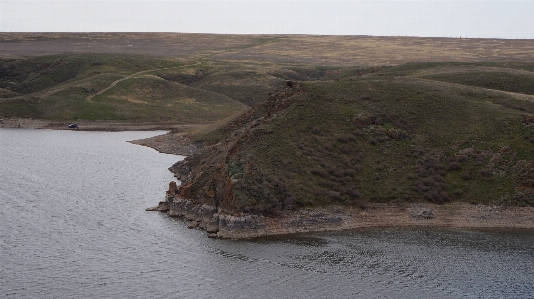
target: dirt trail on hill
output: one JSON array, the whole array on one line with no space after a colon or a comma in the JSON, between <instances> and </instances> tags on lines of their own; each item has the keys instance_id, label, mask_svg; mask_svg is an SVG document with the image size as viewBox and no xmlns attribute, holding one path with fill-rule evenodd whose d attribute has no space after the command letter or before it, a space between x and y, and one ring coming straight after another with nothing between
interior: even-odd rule
<instances>
[{"instance_id":1,"label":"dirt trail on hill","mask_svg":"<svg viewBox=\"0 0 534 299\"><path fill-rule=\"evenodd\" d=\"M511 74L524 75L529 75L534 76L534 72L512 68L497 67L483 66L445 66L443 67L439 67L426 69L422 69L417 72L412 76L423 76L441 74L458 73L481 72L502 72Z\"/></svg>"},{"instance_id":2,"label":"dirt trail on hill","mask_svg":"<svg viewBox=\"0 0 534 299\"><path fill-rule=\"evenodd\" d=\"M511 92L481 87L456 83L452 83L448 82L421 78L415 77L408 77L412 80L418 80L418 84L419 83L436 87L444 87L442 86L453 87L469 91L481 91L510 96L517 99L521 100L534 102L534 95L531 95L520 93Z\"/></svg>"},{"instance_id":3,"label":"dirt trail on hill","mask_svg":"<svg viewBox=\"0 0 534 299\"><path fill-rule=\"evenodd\" d=\"M93 102L92 99L94 97L102 94L116 86L119 83L125 80L133 78L138 75L150 72L156 71L173 69L186 67L195 65L199 65L202 63L198 61L197 62L192 64L175 67L165 68L156 69L140 71L123 78L113 81L109 86L101 90L86 97L87 102Z\"/></svg>"}]
</instances>

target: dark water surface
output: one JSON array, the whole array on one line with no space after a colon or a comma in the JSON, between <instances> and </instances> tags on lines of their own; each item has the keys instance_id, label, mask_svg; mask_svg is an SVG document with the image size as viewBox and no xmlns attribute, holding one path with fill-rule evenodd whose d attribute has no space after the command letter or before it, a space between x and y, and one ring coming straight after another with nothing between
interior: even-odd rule
<instances>
[{"instance_id":1,"label":"dark water surface","mask_svg":"<svg viewBox=\"0 0 534 299\"><path fill-rule=\"evenodd\" d=\"M162 154L148 148L130 144L124 141L153 136L155 132L130 132L112 133L0 129L0 298L534 298L534 230L502 230L404 229L365 229L347 232L324 233L266 238L249 241L215 240L207 238L204 232L187 229L184 223L160 213L143 211L164 198L164 192L173 175L166 168L182 157Z\"/></svg>"}]
</instances>

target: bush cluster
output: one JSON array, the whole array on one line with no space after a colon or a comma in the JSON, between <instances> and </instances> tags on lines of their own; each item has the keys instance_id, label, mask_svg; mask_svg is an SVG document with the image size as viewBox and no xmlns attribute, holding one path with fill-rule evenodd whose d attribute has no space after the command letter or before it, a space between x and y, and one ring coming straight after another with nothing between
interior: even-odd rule
<instances>
[{"instance_id":1,"label":"bush cluster","mask_svg":"<svg viewBox=\"0 0 534 299\"><path fill-rule=\"evenodd\" d=\"M446 190L445 176L446 174L438 158L433 157L420 159L417 164L416 171L420 179L416 181L414 187L415 191L423 195L425 199L431 202L441 204L442 204L451 200Z\"/></svg>"},{"instance_id":2,"label":"bush cluster","mask_svg":"<svg viewBox=\"0 0 534 299\"><path fill-rule=\"evenodd\" d=\"M396 112L389 112L381 115L381 118L385 121L383 122L389 123L394 126L400 128L408 133L412 133L411 134L415 133L417 126L416 124L410 122Z\"/></svg>"},{"instance_id":3,"label":"bush cluster","mask_svg":"<svg viewBox=\"0 0 534 299\"><path fill-rule=\"evenodd\" d=\"M335 135L323 134L319 128L313 128L312 132L315 136L312 137L308 136L302 137L297 147L302 154L310 158L313 162L309 167L307 171L313 178L316 184L310 184L310 188L316 188L308 193L315 195L314 201L320 202L324 200L346 204L355 204L361 197L361 193L358 186L360 182L359 175L362 169L361 163L362 155L358 146L358 134L339 134Z\"/></svg>"}]
</instances>

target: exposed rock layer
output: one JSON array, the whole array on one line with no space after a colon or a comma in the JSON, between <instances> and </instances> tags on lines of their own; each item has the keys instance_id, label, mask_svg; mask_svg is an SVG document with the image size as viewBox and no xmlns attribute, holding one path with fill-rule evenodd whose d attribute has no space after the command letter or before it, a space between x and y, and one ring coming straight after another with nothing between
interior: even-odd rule
<instances>
[{"instance_id":1,"label":"exposed rock layer","mask_svg":"<svg viewBox=\"0 0 534 299\"><path fill-rule=\"evenodd\" d=\"M266 216L243 213L229 214L215 207L190 199L181 198L174 193L178 190L175 183L171 183L167 196L167 200L154 207L146 210L166 212L169 216L182 218L189 222L189 228L198 228L206 231L208 236L212 238L230 238L234 239L258 237L271 235L351 229L369 227L394 226L417 227L487 228L534 228L534 207L511 207L476 205L457 203L438 205L427 203L405 204L372 204L369 208L364 210L352 207L331 206L326 208L308 209L281 212L276 215Z\"/></svg>"}]
</instances>

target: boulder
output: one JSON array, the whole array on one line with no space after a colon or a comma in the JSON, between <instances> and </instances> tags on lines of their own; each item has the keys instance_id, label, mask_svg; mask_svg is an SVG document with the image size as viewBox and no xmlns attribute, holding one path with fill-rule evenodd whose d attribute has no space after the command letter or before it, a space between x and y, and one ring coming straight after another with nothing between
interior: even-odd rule
<instances>
[{"instance_id":1,"label":"boulder","mask_svg":"<svg viewBox=\"0 0 534 299\"><path fill-rule=\"evenodd\" d=\"M435 218L435 215L433 211L429 209L424 208L418 212L411 215L412 218L421 219L431 219Z\"/></svg>"},{"instance_id":2,"label":"boulder","mask_svg":"<svg viewBox=\"0 0 534 299\"><path fill-rule=\"evenodd\" d=\"M214 214L212 217L212 218L206 229L207 233L210 234L214 233L215 235L219 230L219 214Z\"/></svg>"}]
</instances>

